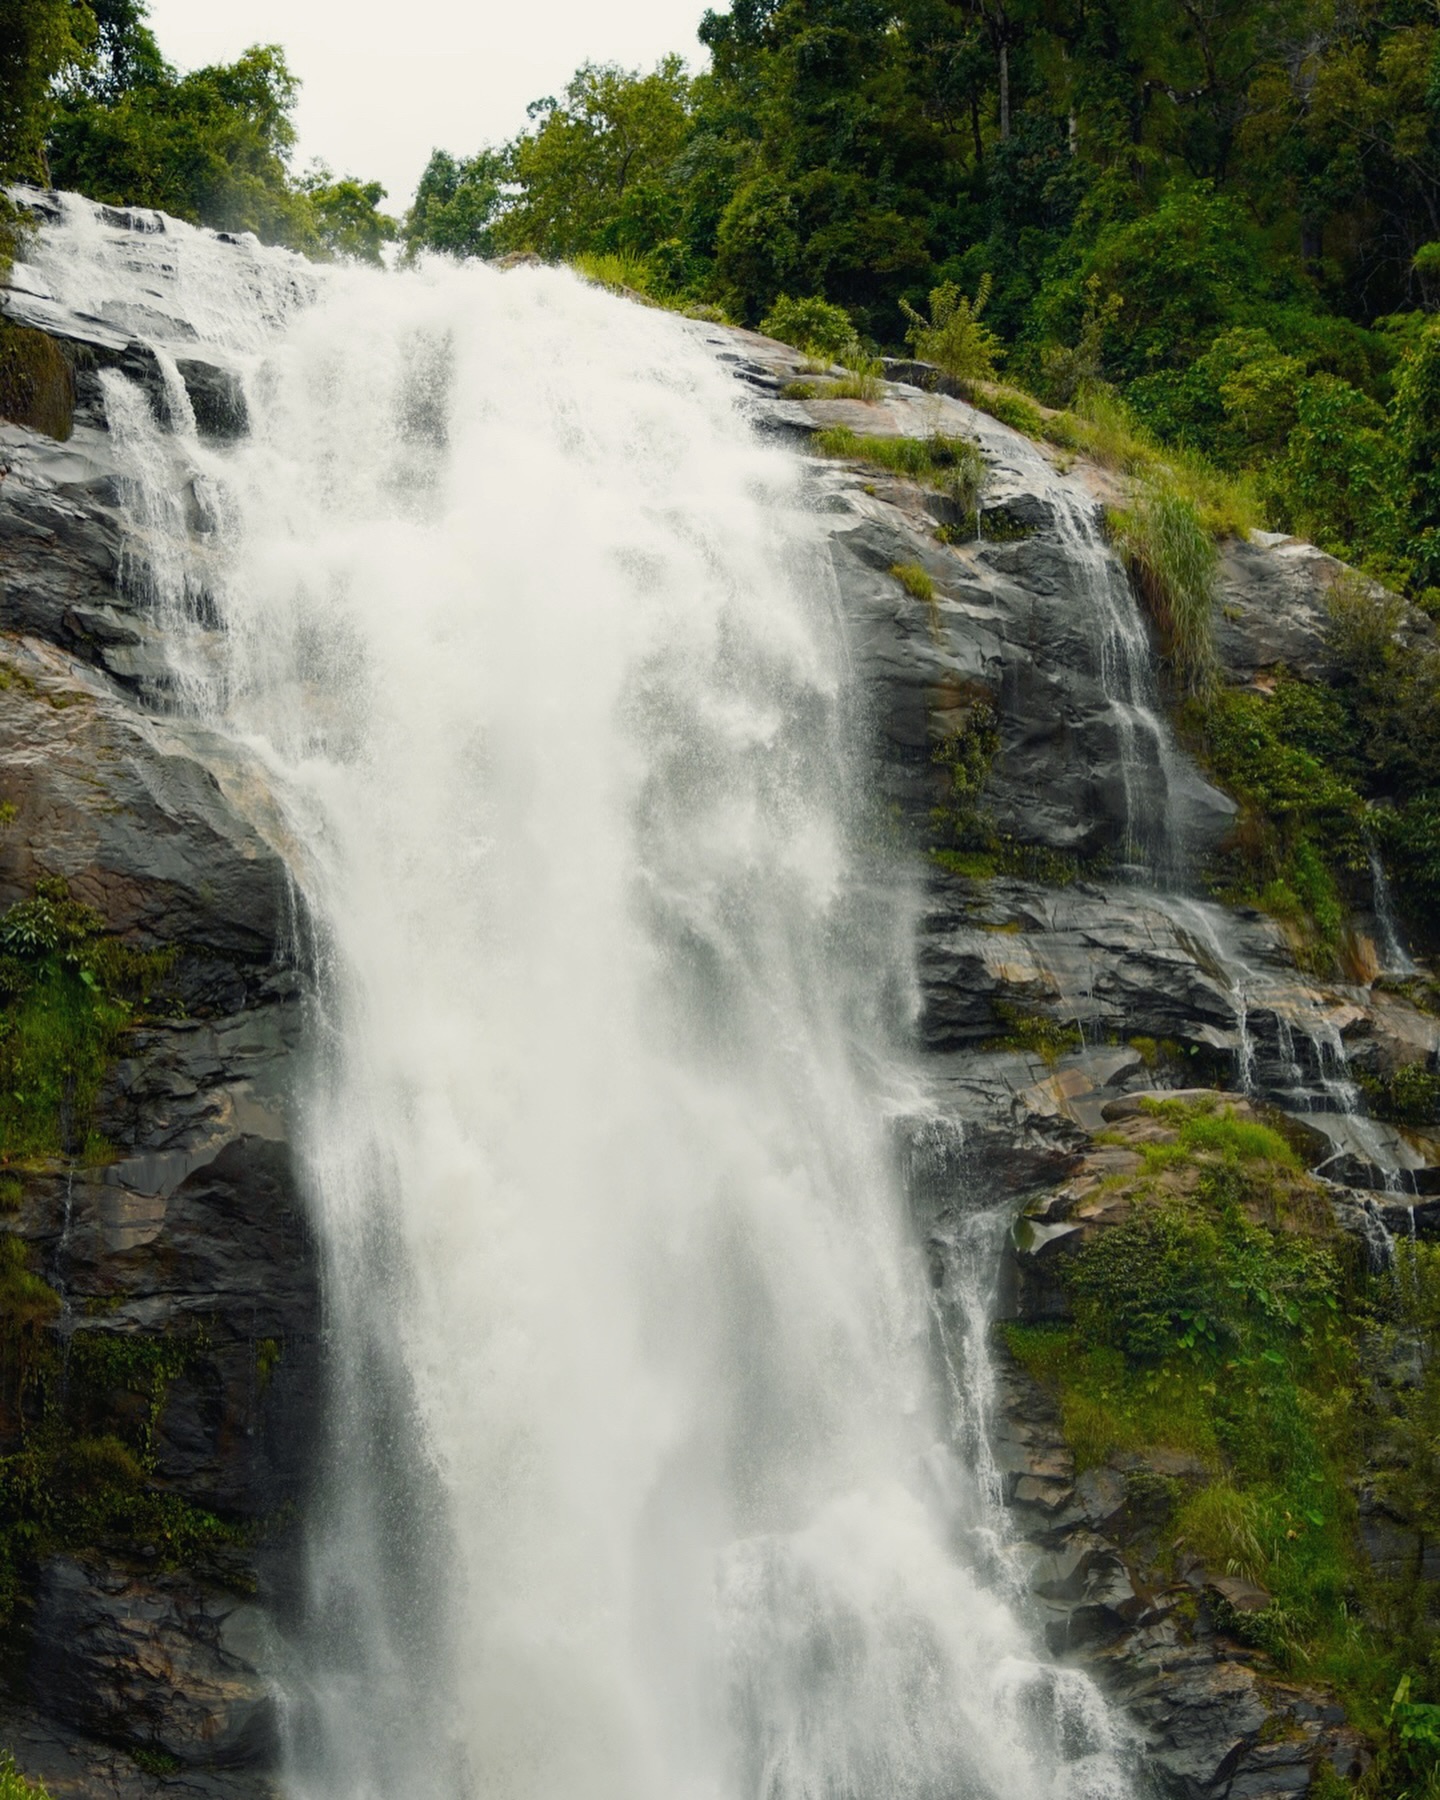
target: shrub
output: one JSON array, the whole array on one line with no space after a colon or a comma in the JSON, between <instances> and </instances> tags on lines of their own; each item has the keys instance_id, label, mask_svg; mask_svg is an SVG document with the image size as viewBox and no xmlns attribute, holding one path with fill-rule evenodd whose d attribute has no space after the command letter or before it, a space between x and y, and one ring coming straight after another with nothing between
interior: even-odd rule
<instances>
[{"instance_id":1,"label":"shrub","mask_svg":"<svg viewBox=\"0 0 1440 1800\"><path fill-rule=\"evenodd\" d=\"M1153 619L1157 624L1178 685L1190 695L1207 691L1213 683L1216 665L1213 638L1217 552L1191 501L1170 489L1152 486L1143 491L1129 510L1111 515L1111 531Z\"/></svg>"},{"instance_id":2,"label":"shrub","mask_svg":"<svg viewBox=\"0 0 1440 1800\"><path fill-rule=\"evenodd\" d=\"M1385 575L1400 568L1407 543L1406 471L1401 454L1386 429L1386 418L1377 404L1345 381L1323 373L1307 381L1300 393L1297 422L1289 436L1284 455L1269 475L1269 490L1277 521L1335 555L1363 561Z\"/></svg>"},{"instance_id":3,"label":"shrub","mask_svg":"<svg viewBox=\"0 0 1440 1800\"><path fill-rule=\"evenodd\" d=\"M906 337L918 358L935 364L954 380L967 388L975 382L992 380L1003 352L998 338L980 319L989 296L991 284L989 274L983 276L973 301L966 298L955 282L944 282L930 293L930 319L926 318L902 298L901 307L910 324Z\"/></svg>"},{"instance_id":4,"label":"shrub","mask_svg":"<svg viewBox=\"0 0 1440 1800\"><path fill-rule=\"evenodd\" d=\"M1359 1079L1368 1099L1371 1111L1379 1117L1401 1124L1422 1128L1440 1126L1440 1073L1419 1062L1402 1066L1387 1074L1374 1076L1361 1075Z\"/></svg>"},{"instance_id":5,"label":"shrub","mask_svg":"<svg viewBox=\"0 0 1440 1800\"><path fill-rule=\"evenodd\" d=\"M1342 728L1332 695L1317 703L1308 690L1293 696L1290 690L1304 685L1281 680L1272 698L1228 690L1216 693L1190 711L1189 719L1198 730L1202 754L1215 779L1241 804L1241 817L1229 850L1235 897L1256 903L1305 931L1307 960L1317 968L1337 951L1344 913L1335 874L1366 868L1368 812L1354 784L1305 745Z\"/></svg>"},{"instance_id":6,"label":"shrub","mask_svg":"<svg viewBox=\"0 0 1440 1800\"><path fill-rule=\"evenodd\" d=\"M1440 913L1440 792L1424 793L1379 817L1379 832L1402 896L1416 919L1429 921L1432 934Z\"/></svg>"},{"instance_id":7,"label":"shrub","mask_svg":"<svg viewBox=\"0 0 1440 1800\"><path fill-rule=\"evenodd\" d=\"M1414 578L1420 586L1440 584L1440 324L1432 319L1400 366L1392 412L1392 425L1410 480L1409 554L1414 564ZM1423 247L1433 253L1431 272L1440 271L1440 242Z\"/></svg>"},{"instance_id":8,"label":"shrub","mask_svg":"<svg viewBox=\"0 0 1440 1800\"><path fill-rule=\"evenodd\" d=\"M849 363L863 356L854 323L844 309L819 297L793 298L782 293L760 323L761 332L802 351L807 356L827 362Z\"/></svg>"},{"instance_id":9,"label":"shrub","mask_svg":"<svg viewBox=\"0 0 1440 1800\"><path fill-rule=\"evenodd\" d=\"M1078 333L1073 346L1048 344L1040 351L1045 394L1056 406L1067 406L1082 392L1100 384L1104 377L1104 346L1106 337L1117 321L1124 305L1122 296L1114 292L1103 295L1099 276L1092 274L1084 283L1084 304Z\"/></svg>"}]
</instances>

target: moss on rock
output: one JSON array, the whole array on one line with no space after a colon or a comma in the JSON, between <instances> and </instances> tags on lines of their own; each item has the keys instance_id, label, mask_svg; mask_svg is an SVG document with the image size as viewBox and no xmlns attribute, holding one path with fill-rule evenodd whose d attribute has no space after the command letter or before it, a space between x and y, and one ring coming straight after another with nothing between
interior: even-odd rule
<instances>
[{"instance_id":1,"label":"moss on rock","mask_svg":"<svg viewBox=\"0 0 1440 1800\"><path fill-rule=\"evenodd\" d=\"M0 318L0 418L35 429L63 442L72 435L76 395L73 369L59 345L50 336Z\"/></svg>"}]
</instances>

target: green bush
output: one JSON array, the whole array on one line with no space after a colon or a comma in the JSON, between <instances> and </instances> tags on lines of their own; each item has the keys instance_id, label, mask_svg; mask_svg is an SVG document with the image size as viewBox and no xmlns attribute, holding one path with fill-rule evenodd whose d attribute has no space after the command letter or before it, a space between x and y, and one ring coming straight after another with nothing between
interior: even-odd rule
<instances>
[{"instance_id":1,"label":"green bush","mask_svg":"<svg viewBox=\"0 0 1440 1800\"><path fill-rule=\"evenodd\" d=\"M992 287L988 273L981 281L973 300L966 298L954 282L943 283L930 293L930 316L928 320L905 300L900 303L909 324L907 340L919 359L935 364L948 376L968 390L974 383L993 380L1003 351L997 336L980 320Z\"/></svg>"},{"instance_id":2,"label":"green bush","mask_svg":"<svg viewBox=\"0 0 1440 1800\"><path fill-rule=\"evenodd\" d=\"M1402 574L1408 533L1406 472L1399 449L1389 434L1383 409L1346 381L1322 373L1308 381L1299 393L1297 422L1287 441L1284 454L1266 475L1267 492L1277 524L1311 540L1337 556L1360 561L1383 575Z\"/></svg>"},{"instance_id":3,"label":"green bush","mask_svg":"<svg viewBox=\"0 0 1440 1800\"><path fill-rule=\"evenodd\" d=\"M1379 816L1378 828L1387 858L1412 917L1430 923L1432 933L1435 921L1440 919L1440 792L1424 793Z\"/></svg>"},{"instance_id":4,"label":"green bush","mask_svg":"<svg viewBox=\"0 0 1440 1800\"><path fill-rule=\"evenodd\" d=\"M843 309L819 297L795 298L781 294L761 322L759 328L762 333L794 347L813 359L847 364L863 355L853 321Z\"/></svg>"},{"instance_id":5,"label":"green bush","mask_svg":"<svg viewBox=\"0 0 1440 1800\"><path fill-rule=\"evenodd\" d=\"M1408 556L1413 566L1414 582L1420 587L1440 585L1440 324L1432 318L1404 359L1397 378L1392 413L1394 436L1409 477L1410 501ZM1426 251L1440 251L1440 245L1426 245Z\"/></svg>"},{"instance_id":6,"label":"green bush","mask_svg":"<svg viewBox=\"0 0 1440 1800\"><path fill-rule=\"evenodd\" d=\"M1231 1624L1274 1657L1283 1672L1338 1681L1357 1717L1376 1719L1399 1674L1400 1650L1354 1616L1363 1565L1355 1544L1352 1490L1360 1448L1362 1319L1356 1261L1282 1139L1251 1121L1171 1104L1157 1110L1181 1135L1162 1165L1121 1185L1113 1204L1131 1201L1129 1216L1101 1230L1064 1267L1062 1280L1075 1314L1073 1326L1006 1328L1010 1349L1058 1399L1064 1430L1081 1467L1158 1449L1183 1451L1196 1460L1197 1472L1174 1498L1162 1541L1216 1573L1241 1573L1273 1596L1267 1612ZM1383 1298L1394 1292L1387 1276L1374 1290Z\"/></svg>"},{"instance_id":7,"label":"green bush","mask_svg":"<svg viewBox=\"0 0 1440 1800\"><path fill-rule=\"evenodd\" d=\"M1440 1072L1420 1063L1411 1063L1383 1075L1361 1075L1359 1079L1372 1111L1376 1116L1399 1124L1422 1128L1440 1126Z\"/></svg>"}]
</instances>

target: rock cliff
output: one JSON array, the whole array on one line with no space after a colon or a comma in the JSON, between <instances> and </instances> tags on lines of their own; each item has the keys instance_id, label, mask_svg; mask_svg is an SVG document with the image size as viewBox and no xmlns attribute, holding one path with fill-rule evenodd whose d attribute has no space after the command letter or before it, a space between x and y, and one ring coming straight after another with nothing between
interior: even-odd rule
<instances>
[{"instance_id":1,"label":"rock cliff","mask_svg":"<svg viewBox=\"0 0 1440 1800\"><path fill-rule=\"evenodd\" d=\"M194 350L161 363L153 346L176 322L85 317L30 285L3 295L4 325L45 339L27 415L0 426L0 907L83 907L90 937L151 961L80 1116L72 1106L46 1148L6 1162L0 1227L19 1250L3 1288L4 1602L10 1646L0 1737L56 1794L267 1793L278 1730L269 1679L296 1582L296 1540L322 1414L319 1261L295 1178L288 1113L306 1043L299 920L262 771L183 716L107 420L99 372L119 369L163 420L184 394L201 432L221 441L246 428L236 372ZM1180 1128L1138 1108L1140 1095L1245 1090L1245 1116L1287 1121L1334 1227L1377 1256L1396 1230L1427 1229L1440 1154L1434 1135L1365 1118L1353 1079L1435 1062L1440 1028L1421 991L1375 983L1377 926L1360 907L1352 923L1354 981L1303 974L1286 930L1261 912L1223 908L1155 869L1198 865L1234 824L1235 804L1200 771L1138 688L1118 693L1116 665L1142 629L1099 525L1109 477L1058 459L965 402L892 381L875 402L782 396L803 371L794 352L744 332L694 327L740 382L757 426L803 448L826 426L891 437L947 433L977 442L986 467L973 518L954 497L854 460L816 461L814 479L876 771L877 868L923 878L913 1041L928 1107L900 1127L939 1296L958 1317L968 1220L1028 1214L1007 1253L1001 1317L1022 1325L1070 1317L1060 1265L1108 1225L1081 1204L1104 1180L1137 1170L1138 1140L1180 1143ZM1133 1713L1152 1769L1178 1794L1253 1797L1304 1792L1321 1761L1348 1775L1363 1749L1326 1691L1284 1680L1238 1620L1252 1600L1220 1569L1165 1564L1155 1483L1200 1481L1188 1463L1104 1457L1079 1473L1056 1397L1010 1348L968 1343L995 1366L984 1409L1015 1541L1030 1562L1036 1622L1056 1654L1083 1659ZM1339 566L1288 540L1226 547L1219 649L1229 680L1262 685L1281 667L1322 679L1328 669L1322 591ZM1389 1516L1370 1531L1379 1555L1429 1555L1414 1521ZM983 809L996 851L947 850L946 829L962 809ZM110 230L155 230L154 216L113 213ZM208 529L202 495L181 496L198 538Z\"/></svg>"},{"instance_id":2,"label":"rock cliff","mask_svg":"<svg viewBox=\"0 0 1440 1800\"><path fill-rule=\"evenodd\" d=\"M40 1329L7 1291L0 1419L8 1684L0 1735L56 1795L160 1791L251 1794L275 1750L273 1619L294 1587L296 1533L319 1419L317 1260L294 1179L287 1114L304 1020L288 885L257 771L169 706L170 666L145 594L143 549L128 528L96 372L117 366L164 402L154 353L127 332L11 291L5 316L59 348L61 439L13 421L0 425L0 791L0 909L28 902L45 882L89 910L103 939L164 964L154 991L132 1006L84 1118L62 1118L39 1154L6 1156L3 1227L39 1288ZM185 367L198 416L234 428L214 397L229 375L193 358Z\"/></svg>"}]
</instances>

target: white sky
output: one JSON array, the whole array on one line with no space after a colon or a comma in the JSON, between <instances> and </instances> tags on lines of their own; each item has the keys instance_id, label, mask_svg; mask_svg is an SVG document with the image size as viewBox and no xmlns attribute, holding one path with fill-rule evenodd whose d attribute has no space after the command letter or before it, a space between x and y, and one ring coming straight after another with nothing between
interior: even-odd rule
<instances>
[{"instance_id":1,"label":"white sky","mask_svg":"<svg viewBox=\"0 0 1440 1800\"><path fill-rule=\"evenodd\" d=\"M380 179L388 190L387 211L403 212L433 147L463 155L511 135L525 123L525 104L544 94L558 93L574 69L587 58L649 68L665 53L676 50L695 68L705 56L694 35L708 0L621 0L607 7L578 0L426 0L353 0L150 0L149 19L164 55L182 70L232 58L255 42L279 42L303 85L296 119L299 135L296 170L318 156L339 173Z\"/></svg>"}]
</instances>

